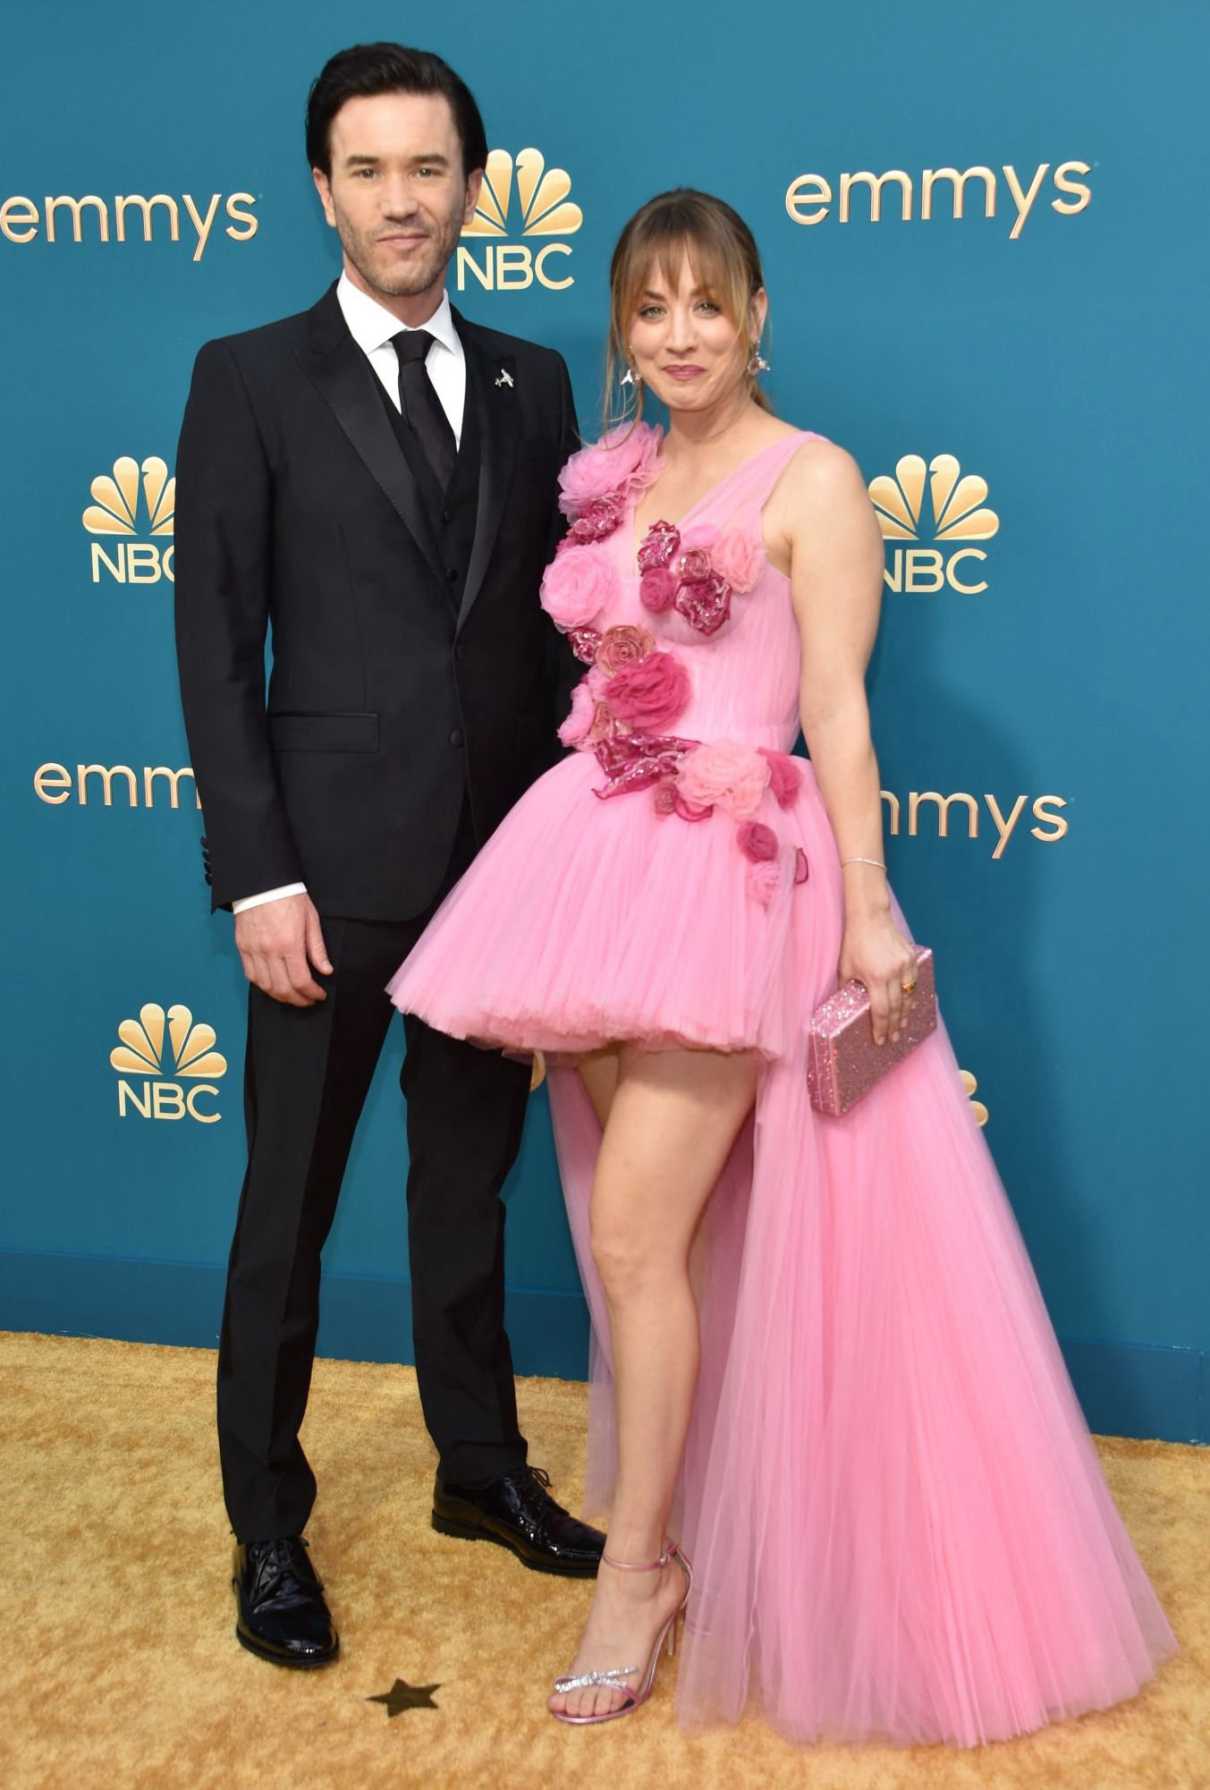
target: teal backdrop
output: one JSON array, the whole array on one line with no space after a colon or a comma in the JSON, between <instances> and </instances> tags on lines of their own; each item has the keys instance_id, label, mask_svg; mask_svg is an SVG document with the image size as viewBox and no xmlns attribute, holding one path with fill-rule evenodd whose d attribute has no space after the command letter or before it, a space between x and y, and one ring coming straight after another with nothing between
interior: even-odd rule
<instances>
[{"instance_id":1,"label":"teal backdrop","mask_svg":"<svg viewBox=\"0 0 1210 1790\"><path fill-rule=\"evenodd\" d=\"M517 163L494 230L464 239L454 296L474 318L555 345L570 362L586 433L598 413L608 254L622 222L653 191L687 182L724 195L751 221L765 256L772 311L770 390L781 413L848 446L884 507L888 587L870 683L894 882L917 935L936 949L943 1006L1091 1422L1102 1431L1210 1439L1205 977L1205 239L1207 11L1183 0L1102 9L1038 0L990 10L937 4L735 8L619 0L609 9L447 0L433 28L398 6L216 1L205 8L39 6L6 22L0 160L6 689L3 716L7 1022L0 1325L212 1345L241 1170L243 987L226 917L209 918L171 647L171 471L192 359L201 341L307 307L339 267L302 155L308 81L343 42L410 35L451 59L478 92L492 145ZM348 1357L409 1358L398 1036L375 1083L326 1259L322 1349ZM540 1090L509 1194L509 1317L523 1371L582 1374L586 1327ZM178 1045L124 1026L148 1006L170 1010Z\"/></svg>"}]
</instances>

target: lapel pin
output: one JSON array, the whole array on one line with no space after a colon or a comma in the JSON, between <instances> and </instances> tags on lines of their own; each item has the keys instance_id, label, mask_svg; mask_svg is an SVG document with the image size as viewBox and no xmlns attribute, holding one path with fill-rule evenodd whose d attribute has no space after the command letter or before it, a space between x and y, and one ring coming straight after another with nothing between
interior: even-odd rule
<instances>
[{"instance_id":1,"label":"lapel pin","mask_svg":"<svg viewBox=\"0 0 1210 1790\"><path fill-rule=\"evenodd\" d=\"M506 369L502 367L495 381L495 386L498 388L506 386L509 388L514 388L514 380L511 374Z\"/></svg>"}]
</instances>

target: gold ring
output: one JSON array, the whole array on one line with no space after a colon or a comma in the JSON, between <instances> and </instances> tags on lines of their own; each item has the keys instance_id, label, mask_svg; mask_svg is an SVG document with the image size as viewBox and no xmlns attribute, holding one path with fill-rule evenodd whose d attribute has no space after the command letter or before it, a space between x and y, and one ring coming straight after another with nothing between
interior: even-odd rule
<instances>
[{"instance_id":1,"label":"gold ring","mask_svg":"<svg viewBox=\"0 0 1210 1790\"><path fill-rule=\"evenodd\" d=\"M916 985L916 981L908 982L901 982L901 989L903 993L910 994L914 992Z\"/></svg>"}]
</instances>

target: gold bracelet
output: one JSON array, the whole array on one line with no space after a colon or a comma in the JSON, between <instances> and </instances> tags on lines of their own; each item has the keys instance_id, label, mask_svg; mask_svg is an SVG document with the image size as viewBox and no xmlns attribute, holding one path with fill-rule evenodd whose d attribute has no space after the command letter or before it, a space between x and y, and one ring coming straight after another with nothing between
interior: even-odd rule
<instances>
[{"instance_id":1,"label":"gold bracelet","mask_svg":"<svg viewBox=\"0 0 1210 1790\"><path fill-rule=\"evenodd\" d=\"M842 868L849 864L858 863L863 863L873 865L886 871L887 867L885 863L881 861L866 857L854 857L841 861Z\"/></svg>"}]
</instances>

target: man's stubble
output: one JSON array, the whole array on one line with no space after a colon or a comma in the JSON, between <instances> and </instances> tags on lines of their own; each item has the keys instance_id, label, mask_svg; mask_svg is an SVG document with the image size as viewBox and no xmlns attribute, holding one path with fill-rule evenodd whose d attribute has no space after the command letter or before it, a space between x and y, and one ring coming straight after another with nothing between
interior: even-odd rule
<instances>
[{"instance_id":1,"label":"man's stubble","mask_svg":"<svg viewBox=\"0 0 1210 1790\"><path fill-rule=\"evenodd\" d=\"M345 254L370 290L388 297L414 296L444 282L445 272L452 257L461 231L461 211L438 226L425 226L436 231L429 239L424 255L407 267L378 266L374 238L358 230L344 214L336 210L338 233ZM396 219L384 223L410 224L411 220Z\"/></svg>"}]
</instances>

